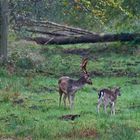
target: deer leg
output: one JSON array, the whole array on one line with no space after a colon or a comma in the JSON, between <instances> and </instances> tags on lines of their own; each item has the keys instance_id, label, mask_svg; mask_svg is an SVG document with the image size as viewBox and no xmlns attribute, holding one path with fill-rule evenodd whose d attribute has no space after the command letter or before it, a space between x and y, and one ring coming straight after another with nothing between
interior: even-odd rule
<instances>
[{"instance_id":1,"label":"deer leg","mask_svg":"<svg viewBox=\"0 0 140 140\"><path fill-rule=\"evenodd\" d=\"M111 109L111 115L115 115L115 106L114 102L112 102Z\"/></svg>"},{"instance_id":2,"label":"deer leg","mask_svg":"<svg viewBox=\"0 0 140 140\"><path fill-rule=\"evenodd\" d=\"M66 107L66 100L67 96L68 95L64 94L63 98L64 104L65 109Z\"/></svg>"},{"instance_id":3,"label":"deer leg","mask_svg":"<svg viewBox=\"0 0 140 140\"><path fill-rule=\"evenodd\" d=\"M75 96L74 95L70 95L70 108L72 111L74 104L74 98Z\"/></svg>"},{"instance_id":4,"label":"deer leg","mask_svg":"<svg viewBox=\"0 0 140 140\"><path fill-rule=\"evenodd\" d=\"M59 88L59 96L60 94L59 101L59 107L61 104L61 100L63 93Z\"/></svg>"},{"instance_id":5,"label":"deer leg","mask_svg":"<svg viewBox=\"0 0 140 140\"><path fill-rule=\"evenodd\" d=\"M68 96L69 106L70 104L70 95L68 95Z\"/></svg>"},{"instance_id":6,"label":"deer leg","mask_svg":"<svg viewBox=\"0 0 140 140\"><path fill-rule=\"evenodd\" d=\"M107 110L106 109L108 104L107 101L104 101L104 110L107 115Z\"/></svg>"},{"instance_id":7,"label":"deer leg","mask_svg":"<svg viewBox=\"0 0 140 140\"><path fill-rule=\"evenodd\" d=\"M98 100L97 111L99 113L100 106L102 103L102 99L101 98Z\"/></svg>"},{"instance_id":8,"label":"deer leg","mask_svg":"<svg viewBox=\"0 0 140 140\"><path fill-rule=\"evenodd\" d=\"M106 106L107 105L104 105L104 110L107 115Z\"/></svg>"}]
</instances>

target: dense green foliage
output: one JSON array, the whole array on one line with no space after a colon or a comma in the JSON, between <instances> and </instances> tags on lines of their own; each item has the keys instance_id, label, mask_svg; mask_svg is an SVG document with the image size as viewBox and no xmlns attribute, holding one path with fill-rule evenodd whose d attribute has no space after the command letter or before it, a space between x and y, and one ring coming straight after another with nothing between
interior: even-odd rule
<instances>
[{"instance_id":1,"label":"dense green foliage","mask_svg":"<svg viewBox=\"0 0 140 140\"><path fill-rule=\"evenodd\" d=\"M16 20L16 16L20 15L39 20L48 20L63 24L72 25L83 28L90 29L93 31L97 32L101 32L105 31L110 32L136 32L140 31L139 29L140 9L140 5L138 0L84 0L50 0L33 0L24 1L18 0L12 0L9 2L10 12L10 17L11 21Z\"/></svg>"}]
</instances>

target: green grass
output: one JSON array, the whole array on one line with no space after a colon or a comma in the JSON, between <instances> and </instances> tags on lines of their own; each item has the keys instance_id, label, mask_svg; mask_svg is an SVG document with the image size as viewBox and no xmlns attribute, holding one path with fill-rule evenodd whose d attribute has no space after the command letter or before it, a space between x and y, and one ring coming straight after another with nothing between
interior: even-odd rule
<instances>
[{"instance_id":1,"label":"green grass","mask_svg":"<svg viewBox=\"0 0 140 140\"><path fill-rule=\"evenodd\" d=\"M68 75L79 76L80 71L79 64L81 63L81 59L86 56L88 56L89 60L89 65L87 66L88 70L93 74L91 75L108 76L140 76L140 61L139 45L133 46L131 46L127 44L111 43L113 44L97 44L91 45L93 44L87 45L67 45L61 46L57 45L43 46L36 45L32 43L28 43L27 41L19 41L17 42L13 42L15 43L10 42L9 51L9 59L15 64L16 68L16 73L24 76L34 72L44 73L47 75L54 77L59 77L62 75Z\"/></svg>"},{"instance_id":2,"label":"green grass","mask_svg":"<svg viewBox=\"0 0 140 140\"><path fill-rule=\"evenodd\" d=\"M59 98L57 90L57 79L40 76L36 76L31 79L29 84L28 77L19 77L16 76L12 77L1 77L0 104L1 111L0 112L0 136L5 137L17 139L31 138L36 140L55 139L86 139L104 139L102 140L113 139L117 140L120 139L126 139L130 140L135 139L137 140L140 135L140 109L139 111L140 96L139 92L140 90L140 86L131 84L131 82L133 79L125 77L95 78L92 79L94 84L92 86L86 85L82 90L77 92L75 100L75 106L73 111L70 111L68 107L65 109L62 103L61 107L58 107L58 98ZM110 110L108 108L108 115L104 114L103 110L101 108L101 113L97 114L96 110L97 100L98 97L96 92L92 90L93 86L99 88L110 86L117 86L115 85L121 86L122 95L118 99L116 109L116 116L110 116L109 112ZM67 114L80 114L80 117L72 121L59 120L59 116L60 117ZM24 101L20 103L15 102L21 99ZM136 80L140 80L137 77Z\"/></svg>"},{"instance_id":3,"label":"green grass","mask_svg":"<svg viewBox=\"0 0 140 140\"><path fill-rule=\"evenodd\" d=\"M95 139L100 140L139 140L140 134L140 62L139 64L140 55L138 50L127 48L124 44L114 43L110 44L84 45L76 45L62 46L54 45L45 47L26 42L13 42L13 38L11 35L9 50L9 59L14 63L15 67L14 75L7 67L1 67L0 70L0 133L0 139L23 140L79 140L91 140ZM63 103L59 108L58 103L59 96L58 91L58 76L67 75L75 79L79 77L81 72L79 67L81 60L85 53L89 58L88 71L92 72L92 76L93 86L87 85L81 90L76 93L74 109L71 112L68 104L65 110ZM96 109L98 97L97 92L93 90L94 87L98 89L109 87L113 87L116 86L120 86L122 96L118 97L116 108L116 116L110 116L110 109L108 108L108 114L105 114L102 108L101 109L100 114L98 114ZM60 117L68 114L78 114L81 116L73 121L60 120ZM74 50L73 54L65 52ZM31 62L33 67L30 67ZM80 54L78 50L82 51Z\"/></svg>"}]
</instances>

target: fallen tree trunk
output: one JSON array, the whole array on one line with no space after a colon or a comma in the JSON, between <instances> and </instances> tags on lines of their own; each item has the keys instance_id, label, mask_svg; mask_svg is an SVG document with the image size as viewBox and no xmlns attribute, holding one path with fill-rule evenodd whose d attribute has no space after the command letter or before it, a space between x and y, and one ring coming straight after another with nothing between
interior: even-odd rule
<instances>
[{"instance_id":1,"label":"fallen tree trunk","mask_svg":"<svg viewBox=\"0 0 140 140\"><path fill-rule=\"evenodd\" d=\"M22 30L22 26L25 31L33 33L38 36L42 35L40 36L42 37L25 37L24 39L28 40L29 41L34 41L38 44L44 45L51 44L57 44L61 45L68 44L90 43L107 42L112 42L121 41L119 42L133 41L140 42L140 33L127 33L113 34L109 34L97 33L89 31L84 29L67 26L48 21L38 21L28 18L20 16L18 17L17 18L17 23L14 29L18 30L19 28L19 31Z\"/></svg>"},{"instance_id":2,"label":"fallen tree trunk","mask_svg":"<svg viewBox=\"0 0 140 140\"><path fill-rule=\"evenodd\" d=\"M112 42L121 41L119 42L133 41L140 42L140 33L131 33L133 34L127 33L123 33L119 34L93 34L95 35L91 34L79 36L67 37L62 36L58 37L47 37L49 38L41 37L33 37L35 38L28 37L24 38L29 41L34 41L38 44L44 45L49 44L60 44L58 45L71 44L85 43L89 43L106 42Z\"/></svg>"}]
</instances>

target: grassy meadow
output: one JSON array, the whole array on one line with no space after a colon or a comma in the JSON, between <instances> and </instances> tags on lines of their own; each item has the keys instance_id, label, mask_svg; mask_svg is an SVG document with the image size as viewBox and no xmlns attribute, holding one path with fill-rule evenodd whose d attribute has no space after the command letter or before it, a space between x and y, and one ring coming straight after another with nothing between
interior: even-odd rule
<instances>
[{"instance_id":1,"label":"grassy meadow","mask_svg":"<svg viewBox=\"0 0 140 140\"><path fill-rule=\"evenodd\" d=\"M0 139L7 140L91 140L139 140L140 138L140 55L139 46L132 49L128 44L110 44L66 46L48 46L44 47L25 42L22 44L17 42L11 44L9 48L9 58L14 64L14 66L1 66L0 71ZM58 79L60 76L67 75L75 79L80 77L80 66L81 58L88 55L89 59L88 70L91 74L93 85L87 85L82 89L76 93L74 108L71 112L68 105L65 109L62 101L61 107L58 106L59 97L58 90ZM98 115L96 109L98 97L97 93L94 89L94 87L98 89L109 87L113 87L115 86L120 86L122 95L118 98L116 106L116 116L110 116L110 108L108 108L108 114L104 114L103 107ZM76 114L81 115L74 120L66 120L60 119L62 115L67 115L69 114Z\"/></svg>"}]
</instances>

